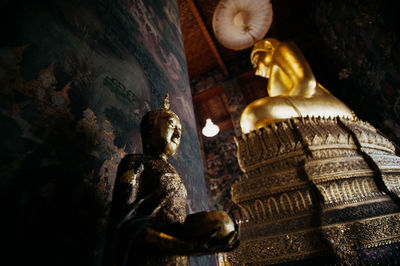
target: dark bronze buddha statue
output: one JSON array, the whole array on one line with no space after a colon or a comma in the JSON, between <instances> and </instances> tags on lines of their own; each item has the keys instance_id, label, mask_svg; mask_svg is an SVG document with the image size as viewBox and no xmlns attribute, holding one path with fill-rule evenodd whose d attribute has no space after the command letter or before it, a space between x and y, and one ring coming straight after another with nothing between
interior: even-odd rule
<instances>
[{"instance_id":1,"label":"dark bronze buddha statue","mask_svg":"<svg viewBox=\"0 0 400 266\"><path fill-rule=\"evenodd\" d=\"M188 265L188 255L202 255L231 250L238 244L237 235L237 227L229 216L224 211L209 211L186 215L186 204L187 194L186 189L179 175L172 165L167 161L168 157L176 152L180 144L181 132L181 124L178 116L169 109L168 94L162 108L148 112L141 121L141 132L143 147L143 154L132 154L123 158L119 166L115 183L111 207L109 236L107 246L107 257L108 265Z\"/></svg>"}]
</instances>

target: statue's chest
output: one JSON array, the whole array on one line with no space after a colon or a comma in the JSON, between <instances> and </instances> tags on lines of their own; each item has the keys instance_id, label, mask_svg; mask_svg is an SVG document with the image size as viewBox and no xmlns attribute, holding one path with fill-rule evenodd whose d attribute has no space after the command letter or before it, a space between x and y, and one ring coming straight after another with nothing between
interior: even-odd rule
<instances>
[{"instance_id":1,"label":"statue's chest","mask_svg":"<svg viewBox=\"0 0 400 266\"><path fill-rule=\"evenodd\" d=\"M165 197L176 198L182 198L186 200L187 196L187 192L181 178L173 166L166 162L162 160L150 160L146 171L145 178L146 187L153 190L155 189L160 190Z\"/></svg>"},{"instance_id":2,"label":"statue's chest","mask_svg":"<svg viewBox=\"0 0 400 266\"><path fill-rule=\"evenodd\" d=\"M160 181L160 184L164 191L166 191L169 197L175 198L178 199L178 198L183 199L186 201L187 195L187 191L180 177L177 173L167 173L162 176L162 177Z\"/></svg>"}]
</instances>

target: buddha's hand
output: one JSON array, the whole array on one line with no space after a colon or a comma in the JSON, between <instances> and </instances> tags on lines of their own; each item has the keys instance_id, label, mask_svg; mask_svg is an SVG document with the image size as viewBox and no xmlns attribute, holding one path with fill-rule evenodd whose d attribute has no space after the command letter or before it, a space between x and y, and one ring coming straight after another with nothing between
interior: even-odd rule
<instances>
[{"instance_id":1,"label":"buddha's hand","mask_svg":"<svg viewBox=\"0 0 400 266\"><path fill-rule=\"evenodd\" d=\"M234 249L238 246L240 242L239 240L238 227L237 223L235 223L235 230L231 232L227 235L221 238L219 237L214 237L215 233L219 233L217 229L214 234L211 235L207 242L207 248L210 252L214 253L221 252L226 252L230 251Z\"/></svg>"},{"instance_id":2,"label":"buddha's hand","mask_svg":"<svg viewBox=\"0 0 400 266\"><path fill-rule=\"evenodd\" d=\"M204 211L188 215L183 226L184 238L194 242L197 250L205 254L228 251L234 249L239 244L238 235L238 226L230 216L225 211L219 210L215 210L211 211Z\"/></svg>"}]
</instances>

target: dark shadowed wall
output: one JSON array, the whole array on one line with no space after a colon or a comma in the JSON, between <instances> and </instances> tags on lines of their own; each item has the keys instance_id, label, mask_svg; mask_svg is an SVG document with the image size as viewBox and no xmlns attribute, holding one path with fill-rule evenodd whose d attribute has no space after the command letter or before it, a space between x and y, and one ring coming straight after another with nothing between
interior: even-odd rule
<instances>
[{"instance_id":1,"label":"dark shadowed wall","mask_svg":"<svg viewBox=\"0 0 400 266\"><path fill-rule=\"evenodd\" d=\"M326 0L313 3L310 9L310 16L314 22L317 29L324 41L324 49L326 62L323 66L331 73L337 73L329 81L337 90L337 94L353 109L360 118L369 122L380 130L396 144L400 146L400 21L398 13L397 1L391 0L384 1L368 0L350 0L335 2Z\"/></svg>"},{"instance_id":2,"label":"dark shadowed wall","mask_svg":"<svg viewBox=\"0 0 400 266\"><path fill-rule=\"evenodd\" d=\"M188 213L195 212L208 209L194 117L176 1L92 0L18 1L2 1L0 20L1 33L0 54L0 136L2 217L3 223L2 238L8 247L6 251L15 266L24 263L47 265L101 265L105 232L113 183L119 161L126 153L142 153L139 129L140 118L150 109L159 108L167 89L170 94L171 108L181 118L183 132L180 150L170 160L181 175L188 190ZM213 257L192 258L192 265L214 264Z\"/></svg>"}]
</instances>

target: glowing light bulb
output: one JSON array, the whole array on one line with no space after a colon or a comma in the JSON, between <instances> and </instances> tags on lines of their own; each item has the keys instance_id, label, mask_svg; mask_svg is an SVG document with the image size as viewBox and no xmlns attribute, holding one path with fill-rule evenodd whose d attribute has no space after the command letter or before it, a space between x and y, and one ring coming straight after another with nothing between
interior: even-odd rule
<instances>
[{"instance_id":1,"label":"glowing light bulb","mask_svg":"<svg viewBox=\"0 0 400 266\"><path fill-rule=\"evenodd\" d=\"M219 127L213 123L211 119L207 118L209 119L206 119L206 123L203 129L202 130L202 134L207 137L212 137L218 134L219 130Z\"/></svg>"}]
</instances>

